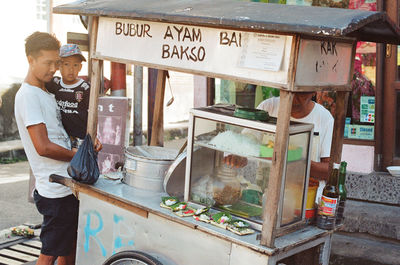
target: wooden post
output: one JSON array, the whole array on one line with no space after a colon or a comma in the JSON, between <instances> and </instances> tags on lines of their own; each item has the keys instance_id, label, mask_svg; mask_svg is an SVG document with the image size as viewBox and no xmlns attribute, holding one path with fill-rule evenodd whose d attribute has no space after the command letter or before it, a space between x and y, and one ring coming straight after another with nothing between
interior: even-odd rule
<instances>
[{"instance_id":1,"label":"wooden post","mask_svg":"<svg viewBox=\"0 0 400 265\"><path fill-rule=\"evenodd\" d=\"M262 232L261 235L261 244L268 247L274 247L275 233L277 223L280 195L286 155L288 144L289 129L291 112L293 97L293 93L288 91L281 90L280 95L280 101L277 122L274 151L268 186L268 190L265 191L267 195L266 204L264 207Z\"/></svg>"},{"instance_id":2,"label":"wooden post","mask_svg":"<svg viewBox=\"0 0 400 265\"><path fill-rule=\"evenodd\" d=\"M167 72L164 70L158 70L157 77L156 91L155 100L153 120L152 127L152 132L150 146L163 146L163 138L164 134L163 125L163 117L164 101L166 74Z\"/></svg>"},{"instance_id":3,"label":"wooden post","mask_svg":"<svg viewBox=\"0 0 400 265\"><path fill-rule=\"evenodd\" d=\"M344 135L345 118L346 116L348 100L349 92L347 91L336 91L336 107L334 121L334 125L330 156L329 171L327 172L331 172L332 167L333 163L340 163L341 159L342 151L342 147Z\"/></svg>"},{"instance_id":4,"label":"wooden post","mask_svg":"<svg viewBox=\"0 0 400 265\"><path fill-rule=\"evenodd\" d=\"M95 59L90 59L89 63L91 64L91 70L90 74L91 86L90 93L89 108L87 128L87 133L89 133L94 141L97 134L97 128L98 106L98 97L100 88L102 61ZM98 24L98 17L93 17L92 20L90 36L90 54L92 55L96 52L96 47Z\"/></svg>"},{"instance_id":5,"label":"wooden post","mask_svg":"<svg viewBox=\"0 0 400 265\"><path fill-rule=\"evenodd\" d=\"M147 144L150 145L151 141L152 132L152 128L154 112L155 100L156 94L157 78L158 70L153 68L148 68L148 87L147 106L147 110L148 108L147 115L148 120L147 139Z\"/></svg>"}]
</instances>

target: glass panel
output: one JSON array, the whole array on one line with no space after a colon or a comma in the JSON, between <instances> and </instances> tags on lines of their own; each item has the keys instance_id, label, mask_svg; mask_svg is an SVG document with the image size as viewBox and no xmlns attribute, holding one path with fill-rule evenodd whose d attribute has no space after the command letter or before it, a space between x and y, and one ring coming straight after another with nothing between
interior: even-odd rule
<instances>
[{"instance_id":1,"label":"glass panel","mask_svg":"<svg viewBox=\"0 0 400 265\"><path fill-rule=\"evenodd\" d=\"M233 214L261 224L263 207L265 203L268 184L275 137L275 133L246 128L236 125L195 117L194 124L194 141L192 157L190 195L190 199L195 202L229 212ZM304 184L306 174L309 132L296 135L290 136L290 145L287 174L289 178L285 183L284 198L285 202L282 219L285 225L301 219ZM232 162L231 166L227 166L227 160Z\"/></svg>"},{"instance_id":2,"label":"glass panel","mask_svg":"<svg viewBox=\"0 0 400 265\"><path fill-rule=\"evenodd\" d=\"M215 78L215 103L225 103L234 104L245 107L250 108L255 108L264 100L271 97L279 97L279 89L263 86L257 86L252 84L248 84L242 83L226 80Z\"/></svg>"},{"instance_id":3,"label":"glass panel","mask_svg":"<svg viewBox=\"0 0 400 265\"><path fill-rule=\"evenodd\" d=\"M284 192L283 208L281 224L284 225L301 220L301 217L304 195L305 178L307 171L307 166L306 164L309 146L309 132L290 136L287 161L286 178Z\"/></svg>"}]
</instances>

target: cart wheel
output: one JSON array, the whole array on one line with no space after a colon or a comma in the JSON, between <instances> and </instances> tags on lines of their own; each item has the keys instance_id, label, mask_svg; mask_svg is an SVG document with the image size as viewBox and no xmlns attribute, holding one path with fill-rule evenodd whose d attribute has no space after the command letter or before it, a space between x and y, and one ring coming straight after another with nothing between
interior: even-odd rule
<instances>
[{"instance_id":1,"label":"cart wheel","mask_svg":"<svg viewBox=\"0 0 400 265\"><path fill-rule=\"evenodd\" d=\"M153 257L145 253L137 251L124 251L117 253L112 256L103 263L103 265L163 265L163 264Z\"/></svg>"}]
</instances>

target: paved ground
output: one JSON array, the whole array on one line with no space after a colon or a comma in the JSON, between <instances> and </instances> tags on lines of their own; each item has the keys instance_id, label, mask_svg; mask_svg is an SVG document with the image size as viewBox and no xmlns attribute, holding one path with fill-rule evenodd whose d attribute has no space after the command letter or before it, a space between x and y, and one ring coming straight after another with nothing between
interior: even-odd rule
<instances>
[{"instance_id":1,"label":"paved ground","mask_svg":"<svg viewBox=\"0 0 400 265\"><path fill-rule=\"evenodd\" d=\"M28 202L27 198L28 192L29 166L28 162L19 162L12 164L0 164L0 203L1 207L0 214L0 230L28 222L31 223L41 223L41 217L33 204Z\"/></svg>"}]
</instances>

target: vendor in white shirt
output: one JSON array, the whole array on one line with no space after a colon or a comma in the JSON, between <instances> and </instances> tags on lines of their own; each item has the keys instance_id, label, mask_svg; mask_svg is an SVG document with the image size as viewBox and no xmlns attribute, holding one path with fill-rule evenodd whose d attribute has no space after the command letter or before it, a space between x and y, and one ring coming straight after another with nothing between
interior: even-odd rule
<instances>
[{"instance_id":1,"label":"vendor in white shirt","mask_svg":"<svg viewBox=\"0 0 400 265\"><path fill-rule=\"evenodd\" d=\"M311 161L310 176L321 181L318 193L320 194L325 185L324 181L329 177L328 171L333 130L334 120L330 112L321 105L313 101L312 98L316 92L296 92L293 98L291 114L291 121L295 121L305 123L309 123L314 125L314 132L318 132L319 136L319 141L316 155L314 161ZM261 109L267 111L271 117L277 117L279 108L280 97L274 97L265 100L258 105L257 109ZM247 160L237 156L229 156L224 158L224 162L231 166L238 167L242 167L247 164Z\"/></svg>"},{"instance_id":2,"label":"vendor in white shirt","mask_svg":"<svg viewBox=\"0 0 400 265\"><path fill-rule=\"evenodd\" d=\"M330 152L332 139L334 120L330 112L321 105L311 100L315 92L298 92L294 94L291 113L291 121L314 124L314 132L318 132L319 136L319 145L317 149L318 150L315 161L311 161L310 176L319 180L327 180L328 176L328 169L330 158ZM277 117L279 106L279 97L275 97L273 98L267 99L260 103L257 108L267 111L271 117Z\"/></svg>"}]
</instances>

